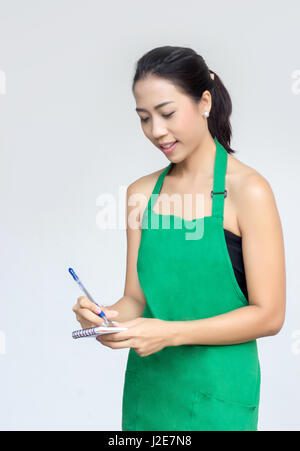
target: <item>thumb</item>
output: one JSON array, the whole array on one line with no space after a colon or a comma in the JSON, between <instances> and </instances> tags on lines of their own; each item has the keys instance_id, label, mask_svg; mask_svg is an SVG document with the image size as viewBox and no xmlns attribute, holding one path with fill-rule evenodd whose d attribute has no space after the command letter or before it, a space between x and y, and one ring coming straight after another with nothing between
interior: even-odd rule
<instances>
[{"instance_id":1,"label":"thumb","mask_svg":"<svg viewBox=\"0 0 300 451\"><path fill-rule=\"evenodd\" d=\"M116 310L111 309L107 308L101 306L101 308L107 317L109 319L114 318L119 315L119 312Z\"/></svg>"},{"instance_id":2,"label":"thumb","mask_svg":"<svg viewBox=\"0 0 300 451\"><path fill-rule=\"evenodd\" d=\"M127 327L133 326L141 319L139 318L134 318L134 319L127 321L115 323L119 326L117 327L124 327L129 328Z\"/></svg>"}]
</instances>

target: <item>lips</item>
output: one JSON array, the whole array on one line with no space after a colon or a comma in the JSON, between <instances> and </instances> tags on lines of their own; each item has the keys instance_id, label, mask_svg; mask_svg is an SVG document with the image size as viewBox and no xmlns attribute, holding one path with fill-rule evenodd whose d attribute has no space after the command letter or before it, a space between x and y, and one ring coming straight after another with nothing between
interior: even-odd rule
<instances>
[{"instance_id":1,"label":"lips","mask_svg":"<svg viewBox=\"0 0 300 451\"><path fill-rule=\"evenodd\" d=\"M171 142L159 143L160 146L166 146L174 143L175 142L177 141L173 141Z\"/></svg>"},{"instance_id":2,"label":"lips","mask_svg":"<svg viewBox=\"0 0 300 451\"><path fill-rule=\"evenodd\" d=\"M164 148L160 146L160 149L166 154L170 153L171 152L176 148L178 141L175 141L170 147L166 148Z\"/></svg>"},{"instance_id":3,"label":"lips","mask_svg":"<svg viewBox=\"0 0 300 451\"><path fill-rule=\"evenodd\" d=\"M160 148L163 150L167 150L173 146L170 146L171 144L173 145L179 141L174 141L172 142L159 144ZM162 146L169 146L169 147L166 148Z\"/></svg>"}]
</instances>

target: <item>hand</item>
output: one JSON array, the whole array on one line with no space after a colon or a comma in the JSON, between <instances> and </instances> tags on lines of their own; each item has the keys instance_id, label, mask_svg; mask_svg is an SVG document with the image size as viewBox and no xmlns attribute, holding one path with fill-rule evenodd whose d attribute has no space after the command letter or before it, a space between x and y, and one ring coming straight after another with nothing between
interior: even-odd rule
<instances>
[{"instance_id":1,"label":"hand","mask_svg":"<svg viewBox=\"0 0 300 451\"><path fill-rule=\"evenodd\" d=\"M103 325L104 321L97 313L101 313L96 309L100 309L96 305L85 296L82 296L77 299L77 303L73 307L72 311L76 314L76 318L81 325L82 329L85 329ZM108 320L113 320L117 316L119 312L115 310L102 306L100 306L106 315Z\"/></svg>"},{"instance_id":2,"label":"hand","mask_svg":"<svg viewBox=\"0 0 300 451\"><path fill-rule=\"evenodd\" d=\"M134 320L123 322L118 322L117 327L128 327L128 330L103 335L99 335L96 339L104 345L114 349L119 349L128 347L132 348L142 357L151 355L166 347L171 345L170 340L170 333L169 322L154 318L135 318Z\"/></svg>"}]
</instances>

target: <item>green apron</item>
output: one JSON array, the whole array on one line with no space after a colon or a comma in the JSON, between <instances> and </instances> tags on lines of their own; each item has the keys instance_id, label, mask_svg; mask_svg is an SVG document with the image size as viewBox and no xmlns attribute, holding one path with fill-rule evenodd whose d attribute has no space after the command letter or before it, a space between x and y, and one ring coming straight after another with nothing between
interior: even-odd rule
<instances>
[{"instance_id":1,"label":"green apron","mask_svg":"<svg viewBox=\"0 0 300 451\"><path fill-rule=\"evenodd\" d=\"M130 347L126 368L122 404L122 431L257 431L260 390L260 367L256 340L247 342L231 345L191 345L169 346L151 355L142 357ZM137 264L138 277L147 302L142 317L147 318L157 318L168 321L189 321L216 316L248 305L248 301L237 282L228 251L223 226L224 197L228 194L225 190L225 178L227 163L227 151L215 137L216 149L212 201L212 216L186 220L178 216L157 214L152 210L166 175L172 167L172 163L160 174L142 219L142 232Z\"/></svg>"}]
</instances>

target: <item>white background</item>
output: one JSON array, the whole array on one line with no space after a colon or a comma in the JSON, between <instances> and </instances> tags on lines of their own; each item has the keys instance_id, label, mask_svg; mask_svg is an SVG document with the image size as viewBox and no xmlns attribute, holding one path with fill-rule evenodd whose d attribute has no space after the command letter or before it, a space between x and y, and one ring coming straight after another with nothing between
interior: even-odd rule
<instances>
[{"instance_id":1,"label":"white background","mask_svg":"<svg viewBox=\"0 0 300 451\"><path fill-rule=\"evenodd\" d=\"M121 430L121 409L123 385L128 349L112 350L95 341L72 341L71 331L80 327L71 308L82 293L67 271L72 266L90 291L101 304L111 305L123 295L125 278L126 246L125 226L103 231L97 225L97 198L104 193L112 193L117 201L116 214L121 223L125 218L124 189L137 178L166 166L169 161L143 136L131 89L136 60L152 48L165 45L189 46L203 56L209 67L221 77L231 96L233 105L232 123L233 133L232 147L238 151L236 157L262 174L270 183L276 198L284 232L287 273L287 311L285 325L278 335L258 340L262 376L259 430L300 430L299 393L300 361L299 244L299 123L300 101L299 21L300 7L298 1L183 1L172 0L144 2L139 1L53 0L0 0L0 68L6 79L5 91L0 94L1 297L0 318L0 429L5 430L55 429Z\"/></svg>"}]
</instances>

